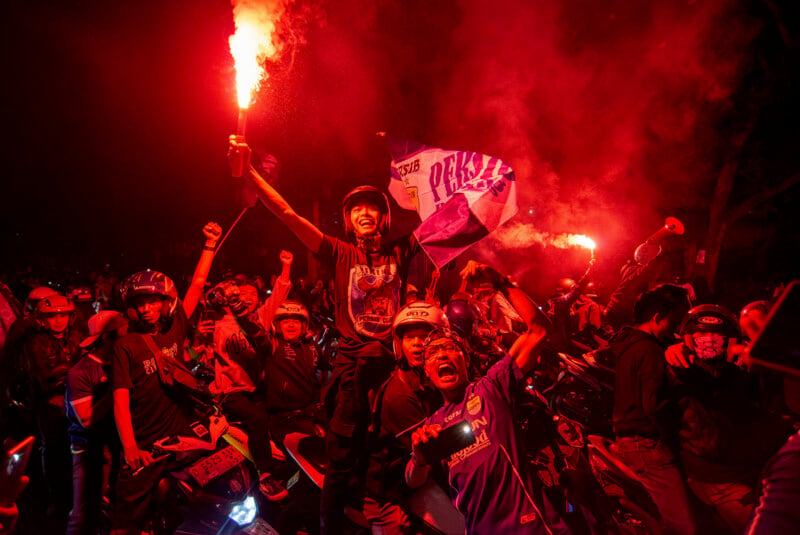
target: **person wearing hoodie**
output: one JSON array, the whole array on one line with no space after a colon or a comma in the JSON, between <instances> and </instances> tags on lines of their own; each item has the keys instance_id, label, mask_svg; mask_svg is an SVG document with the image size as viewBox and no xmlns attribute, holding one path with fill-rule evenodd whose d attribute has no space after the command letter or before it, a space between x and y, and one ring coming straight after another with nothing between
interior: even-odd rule
<instances>
[{"instance_id":1,"label":"person wearing hoodie","mask_svg":"<svg viewBox=\"0 0 800 535\"><path fill-rule=\"evenodd\" d=\"M672 284L664 284L639 295L634 305L634 325L623 327L611 341L609 349L616 366L613 425L616 441L615 453L639 476L659 510L666 533L693 534L696 530L685 485L671 444L676 443L679 418L676 406L668 396L668 384L664 345L670 341L690 305L686 290ZM676 408L675 414L670 414L670 408Z\"/></svg>"}]
</instances>

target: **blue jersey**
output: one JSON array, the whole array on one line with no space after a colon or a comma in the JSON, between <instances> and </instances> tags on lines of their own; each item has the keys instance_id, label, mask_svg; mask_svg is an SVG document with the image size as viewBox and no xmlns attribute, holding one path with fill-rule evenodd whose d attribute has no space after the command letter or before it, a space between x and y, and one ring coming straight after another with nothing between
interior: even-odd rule
<instances>
[{"instance_id":1,"label":"blue jersey","mask_svg":"<svg viewBox=\"0 0 800 535\"><path fill-rule=\"evenodd\" d=\"M454 505L464 515L468 533L475 534L528 533L535 534L568 533L566 527L549 506L534 498L525 461L525 454L516 436L514 417L515 400L514 395L524 375L508 354L507 355L490 369L484 377L468 385L463 398L455 402L449 402L426 420L426 424L438 424L445 427L463 419L469 422L476 437L476 442L442 461L442 467L447 475ZM545 511L547 521L543 522L542 515Z\"/></svg>"}]
</instances>

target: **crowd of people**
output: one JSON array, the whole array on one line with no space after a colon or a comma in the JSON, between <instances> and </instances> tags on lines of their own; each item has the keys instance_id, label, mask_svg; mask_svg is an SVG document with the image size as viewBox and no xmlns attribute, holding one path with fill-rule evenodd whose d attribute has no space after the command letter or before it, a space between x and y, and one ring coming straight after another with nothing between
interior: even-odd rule
<instances>
[{"instance_id":1,"label":"crowd of people","mask_svg":"<svg viewBox=\"0 0 800 535\"><path fill-rule=\"evenodd\" d=\"M153 446L172 436L193 436L198 389L244 430L263 498L279 503L288 499L287 484L278 474L271 443L281 448L288 433L324 436L327 462L319 505L320 533L345 533L356 528L344 513L349 506L362 513L374 534L420 532L422 520L411 515L408 502L419 487L441 487L463 518L466 533L568 533L572 531L527 464L526 445L518 429L519 394L548 353L603 351L616 370L612 427L617 455L638 475L658 508L665 533L698 533L698 510L716 511L722 533L774 533L797 526L800 494L785 484L777 506L763 491L771 477L763 469L791 471L796 462L795 417L786 403L780 378L750 369L745 346L763 326L771 301L747 304L738 317L719 305L695 302L690 287L651 278L647 263L630 263L609 303L600 304L592 282L592 261L579 281L564 280L546 305L538 306L498 267L470 261L461 273L463 286L442 304L432 285L410 272L411 259L421 250L413 235L389 242L390 208L384 192L366 185L352 190L342 202L346 241L325 234L296 212L249 162L249 147L235 139L231 143L232 159L241 159L261 200L332 275L310 286L292 279L292 252L280 252L282 272L271 280L229 273L213 285L207 281L222 230L215 222L204 226L205 244L185 295L179 296L174 280L160 271L140 271L125 278L97 277L93 287L59 288L39 285L20 297L2 287L3 436L35 435L41 456L42 503L35 507L68 533L139 533L148 529L155 486L177 461L154 458ZM464 447L438 456L430 445L457 422L468 427L475 439ZM313 333L321 320L334 324L339 341L335 353L323 351ZM2 534L13 529L13 510L0 521ZM202 389L198 386L197 369L211 378Z\"/></svg>"}]
</instances>

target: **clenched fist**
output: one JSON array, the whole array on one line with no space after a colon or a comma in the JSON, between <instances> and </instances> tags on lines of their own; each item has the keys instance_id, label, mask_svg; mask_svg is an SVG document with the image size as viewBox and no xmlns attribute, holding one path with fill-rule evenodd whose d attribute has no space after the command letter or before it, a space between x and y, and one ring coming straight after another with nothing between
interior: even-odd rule
<instances>
[{"instance_id":1,"label":"clenched fist","mask_svg":"<svg viewBox=\"0 0 800 535\"><path fill-rule=\"evenodd\" d=\"M220 225L215 222L210 222L205 225L203 229L203 233L209 242L213 242L214 245L218 241L222 234L222 229Z\"/></svg>"}]
</instances>

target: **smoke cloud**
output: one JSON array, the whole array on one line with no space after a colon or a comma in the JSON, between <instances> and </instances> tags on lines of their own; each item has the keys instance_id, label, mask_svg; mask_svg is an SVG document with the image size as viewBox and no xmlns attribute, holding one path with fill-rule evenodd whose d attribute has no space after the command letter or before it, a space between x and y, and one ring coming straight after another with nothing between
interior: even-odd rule
<instances>
[{"instance_id":1,"label":"smoke cloud","mask_svg":"<svg viewBox=\"0 0 800 535\"><path fill-rule=\"evenodd\" d=\"M388 176L385 152L376 163L369 158L377 151L373 133L380 130L446 148L468 149L500 157L515 169L519 188L520 215L467 254L516 269L518 278L531 270L531 258L537 259L536 277L555 279L561 270L582 270L530 244L551 244L557 235L584 234L596 240L598 259L632 255L633 248L662 224L665 216L703 218L719 164L720 150L727 142L719 124L732 105L731 96L738 86L758 26L735 0L645 2L581 0L576 2L452 0L448 2L352 1L327 6L326 22L309 35L309 60L300 95L302 134L320 146L324 162L353 162L353 166Z\"/></svg>"},{"instance_id":2,"label":"smoke cloud","mask_svg":"<svg viewBox=\"0 0 800 535\"><path fill-rule=\"evenodd\" d=\"M453 69L450 86L439 97L439 128L481 133L479 144L508 161L518 173L522 211L514 232L500 233L481 250L512 247L524 221L529 234L539 230L586 232L608 247L629 247L642 239L667 216L705 207L714 177L715 152L722 141L713 121L731 105L729 98L738 83L749 44L756 30L734 2L728 0L648 3L614 2L550 2L506 3L504 10L495 3L466 0L459 3L464 18L453 34L462 61Z\"/></svg>"}]
</instances>

